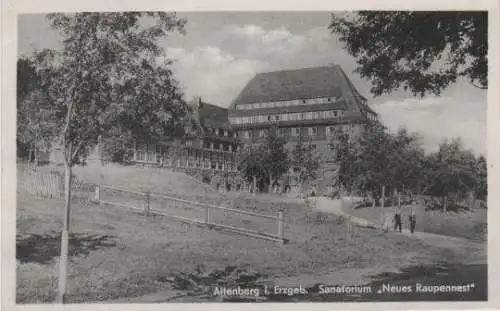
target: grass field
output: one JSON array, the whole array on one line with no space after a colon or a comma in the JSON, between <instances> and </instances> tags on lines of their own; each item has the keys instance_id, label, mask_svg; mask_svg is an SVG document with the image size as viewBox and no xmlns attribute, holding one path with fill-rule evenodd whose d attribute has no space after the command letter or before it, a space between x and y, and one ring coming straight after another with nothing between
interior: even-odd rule
<instances>
[{"instance_id":1,"label":"grass field","mask_svg":"<svg viewBox=\"0 0 500 311\"><path fill-rule=\"evenodd\" d=\"M73 204L71 225L73 234L71 238L68 295L69 302L87 302L128 298L171 289L171 284L165 280L181 272L191 273L202 266L205 271L223 270L230 266L234 266L258 273L274 281L292 278L299 283L328 275L339 275L348 270L362 271L369 269L373 274L401 269L409 266L430 264L442 261L466 260L469 250L465 248L454 250L438 248L417 240L391 232L385 233L376 230L356 228L347 233L346 226L333 219L320 223L308 216L309 211L302 201L274 195L254 195L242 193L218 193L195 181L172 174L135 169L123 170L114 174L76 171L78 178L91 182L101 178L99 182L140 190L148 189L204 202L217 201L221 204L256 212L275 214L278 209L285 210L285 235L291 243L283 245L271 242L179 223L160 216L146 217L140 213L110 205L99 205L77 201ZM59 232L62 226L63 204L61 200L51 199L36 199L27 195L19 196L17 211L17 302L23 303L53 302L57 283L57 257L59 253ZM263 227L267 225L257 222L249 223L237 218L243 224ZM351 276L355 282L365 280L369 275ZM130 197L123 196L120 200L131 201ZM168 181L172 176L175 181Z\"/></svg>"}]
</instances>

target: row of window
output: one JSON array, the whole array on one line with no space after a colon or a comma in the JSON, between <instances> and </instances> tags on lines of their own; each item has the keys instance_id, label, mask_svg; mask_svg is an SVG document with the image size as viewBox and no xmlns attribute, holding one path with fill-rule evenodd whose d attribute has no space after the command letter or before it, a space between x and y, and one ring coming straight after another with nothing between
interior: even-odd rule
<instances>
[{"instance_id":1,"label":"row of window","mask_svg":"<svg viewBox=\"0 0 500 311\"><path fill-rule=\"evenodd\" d=\"M205 141L203 145L203 148L210 149L218 150L229 151L231 152L236 151L237 147L232 145L232 144L219 143L215 142L209 142Z\"/></svg>"},{"instance_id":2,"label":"row of window","mask_svg":"<svg viewBox=\"0 0 500 311\"><path fill-rule=\"evenodd\" d=\"M277 136L287 136L298 137L305 134L307 131L307 136L314 137L319 136L320 127L298 127L294 128L277 128ZM269 129L260 129L258 130L253 130L241 131L240 134L246 139L252 138L263 137L267 136ZM333 126L325 127L326 136L332 136L338 127ZM339 128L344 131L350 131L350 125L344 125Z\"/></svg>"},{"instance_id":3,"label":"row of window","mask_svg":"<svg viewBox=\"0 0 500 311\"><path fill-rule=\"evenodd\" d=\"M207 128L207 131L221 137L233 137L233 132L232 132L228 130L213 128ZM186 133L195 135L196 134L196 130L193 127L187 126L184 129Z\"/></svg>"},{"instance_id":4,"label":"row of window","mask_svg":"<svg viewBox=\"0 0 500 311\"><path fill-rule=\"evenodd\" d=\"M367 113L367 118L372 121L376 121L377 119L376 115L370 112Z\"/></svg>"},{"instance_id":5,"label":"row of window","mask_svg":"<svg viewBox=\"0 0 500 311\"><path fill-rule=\"evenodd\" d=\"M341 110L330 110L328 111L302 112L298 113L285 113L269 115L256 115L252 116L236 117L230 118L230 122L233 124L248 124L269 122L290 121L310 120L334 118L342 116L345 113Z\"/></svg>"},{"instance_id":6,"label":"row of window","mask_svg":"<svg viewBox=\"0 0 500 311\"><path fill-rule=\"evenodd\" d=\"M245 110L256 109L269 108L282 107L295 106L306 105L317 104L334 103L340 101L342 97L327 97L323 98L299 99L285 101L269 102L263 103L241 104L236 107L237 110Z\"/></svg>"}]
</instances>

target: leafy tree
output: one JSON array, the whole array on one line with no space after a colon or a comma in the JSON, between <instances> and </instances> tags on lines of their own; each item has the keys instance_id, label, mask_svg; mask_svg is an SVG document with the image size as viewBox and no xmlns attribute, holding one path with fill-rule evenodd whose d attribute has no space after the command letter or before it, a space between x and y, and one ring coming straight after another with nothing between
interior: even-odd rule
<instances>
[{"instance_id":1,"label":"leafy tree","mask_svg":"<svg viewBox=\"0 0 500 311\"><path fill-rule=\"evenodd\" d=\"M477 159L475 168L476 176L475 190L475 194L478 198L482 200L486 200L487 196L487 162L485 157L480 155Z\"/></svg>"},{"instance_id":2,"label":"leafy tree","mask_svg":"<svg viewBox=\"0 0 500 311\"><path fill-rule=\"evenodd\" d=\"M288 169L289 165L289 161L284 139L277 136L275 129L271 129L264 140L260 141L253 138L242 147L238 157L238 164L239 170L249 182L253 183L254 187L258 183L262 185L267 184L270 193L273 185Z\"/></svg>"},{"instance_id":3,"label":"leafy tree","mask_svg":"<svg viewBox=\"0 0 500 311\"><path fill-rule=\"evenodd\" d=\"M263 169L265 177L268 179L269 185L268 183L269 192L272 192L272 188L274 183L281 178L282 175L288 171L289 165L289 156L287 151L285 147L286 142L283 138L276 135L276 130L277 129L273 128L269 130L264 143L260 145L261 152L259 153L263 154Z\"/></svg>"},{"instance_id":4,"label":"leafy tree","mask_svg":"<svg viewBox=\"0 0 500 311\"><path fill-rule=\"evenodd\" d=\"M362 77L370 79L372 84L371 92L376 96L391 92L401 87L421 96L429 92L437 95L461 77L468 79L472 85L483 89L487 88L488 13L483 11L428 11L424 12L410 11L362 11L346 16L338 16L333 13L329 27L332 33L339 35L348 53L356 58L359 66L356 70ZM434 71L437 63L440 69Z\"/></svg>"},{"instance_id":5,"label":"leafy tree","mask_svg":"<svg viewBox=\"0 0 500 311\"><path fill-rule=\"evenodd\" d=\"M239 149L237 157L238 169L243 175L248 182L252 184L253 191L255 194L256 190L257 181L263 179L264 177L263 161L264 157L263 148L252 138L249 142L245 144Z\"/></svg>"},{"instance_id":6,"label":"leafy tree","mask_svg":"<svg viewBox=\"0 0 500 311\"><path fill-rule=\"evenodd\" d=\"M41 150L48 151L55 136L53 120L53 111L46 107L47 101L43 93L39 90L33 90L22 98L17 111L17 141L21 144L21 148L28 148L28 160L31 164L34 158L35 165L39 165L39 151Z\"/></svg>"},{"instance_id":7,"label":"leafy tree","mask_svg":"<svg viewBox=\"0 0 500 311\"><path fill-rule=\"evenodd\" d=\"M304 188L304 184L308 182L317 178L319 173L320 165L320 160L318 152L313 147L313 145L311 141L304 143L302 135L300 136L296 146L292 151L291 156L291 163L294 170L297 174L299 182L300 188L303 189Z\"/></svg>"},{"instance_id":8,"label":"leafy tree","mask_svg":"<svg viewBox=\"0 0 500 311\"><path fill-rule=\"evenodd\" d=\"M429 195L440 197L443 201L443 211L447 211L448 199L451 193L460 198L465 194L476 188L477 180L476 160L472 152L463 148L461 141L456 139L449 142L445 142L441 144L438 151L429 155L427 159L427 171L425 193Z\"/></svg>"},{"instance_id":9,"label":"leafy tree","mask_svg":"<svg viewBox=\"0 0 500 311\"><path fill-rule=\"evenodd\" d=\"M40 87L40 80L33 63L29 58L20 58L17 63L17 138L18 148L21 157L25 157L25 151L28 151L28 159L30 163L34 160L37 165L39 160L38 151L41 149L49 149L52 136L52 126L51 121L53 113L47 105L46 95Z\"/></svg>"},{"instance_id":10,"label":"leafy tree","mask_svg":"<svg viewBox=\"0 0 500 311\"><path fill-rule=\"evenodd\" d=\"M72 176L72 168L80 159L84 159L97 144L99 136L114 133L138 139L146 137L170 136L177 120L178 107L183 104L182 96L168 66L168 62L161 63L157 60L164 55L163 49L157 44L157 40L175 30L183 31L185 21L176 17L175 13L118 12L108 13L48 14L48 19L61 38L62 46L60 50L46 50L36 53L33 59L43 88L47 93L51 108L56 116L55 121L58 137L62 146L65 170L65 214L62 235L58 302L63 302L66 284L66 271L68 248L68 233L70 226L70 207Z\"/></svg>"},{"instance_id":11,"label":"leafy tree","mask_svg":"<svg viewBox=\"0 0 500 311\"><path fill-rule=\"evenodd\" d=\"M395 134L390 133L380 122L367 125L363 135L351 139L349 134L339 130L334 134L333 143L337 162L339 166L338 175L339 182L350 192L359 192L363 194L372 193L379 196L383 185L388 189L387 193L392 190L397 189L417 190L421 179L421 171L424 154L423 150L420 146L417 136L409 134L406 130L402 129Z\"/></svg>"}]
</instances>

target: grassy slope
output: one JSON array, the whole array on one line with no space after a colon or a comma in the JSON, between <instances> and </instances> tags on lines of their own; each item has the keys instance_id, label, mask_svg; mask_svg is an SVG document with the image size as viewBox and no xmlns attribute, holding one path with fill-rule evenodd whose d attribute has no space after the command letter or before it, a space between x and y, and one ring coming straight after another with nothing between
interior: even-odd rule
<instances>
[{"instance_id":1,"label":"grassy slope","mask_svg":"<svg viewBox=\"0 0 500 311\"><path fill-rule=\"evenodd\" d=\"M158 291L168 286L160 281L161 277L179 272L191 272L201 263L209 269L221 269L229 265L244 267L265 274L274 279L317 275L350 269L369 268L381 271L390 271L402 267L460 258L467 250L450 251L431 247L420 241L396 234L356 228L349 234L344 226L335 222L317 223L307 217L307 210L300 201L269 195L256 197L246 194L228 194L223 196L194 181L183 180L167 181L170 177L135 168L131 169L108 170L102 175L77 171L77 176L88 181L100 178L106 183L142 189L152 189L156 192L168 191L177 195L204 201L218 200L238 208L269 213L284 208L287 222L284 234L292 240L290 244L282 246L269 242L177 223L159 216L148 219L129 210L111 206L101 206L76 202L73 206L72 229L79 244L73 248L70 267L69 296L70 301L95 301L137 296ZM62 201L50 200L36 200L22 195L17 207L18 258L29 261L18 264L18 283L17 298L19 302L33 302L50 301L54 299L57 278L58 232L62 227L63 207Z\"/></svg>"}]
</instances>

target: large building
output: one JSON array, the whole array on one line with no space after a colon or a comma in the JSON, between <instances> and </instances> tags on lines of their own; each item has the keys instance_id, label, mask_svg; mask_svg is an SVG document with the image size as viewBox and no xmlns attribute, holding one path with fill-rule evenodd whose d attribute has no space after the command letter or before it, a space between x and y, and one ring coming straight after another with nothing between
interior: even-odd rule
<instances>
[{"instance_id":1,"label":"large building","mask_svg":"<svg viewBox=\"0 0 500 311\"><path fill-rule=\"evenodd\" d=\"M229 120L233 129L244 142L262 139L271 128L277 129L277 135L286 138L287 144L287 149L292 150L300 139L309 141L318 151L325 162L331 159L331 137L336 128L340 128L345 132L355 135L361 133L364 126L369 120L376 120L377 115L367 104L367 100L355 88L339 65L262 73L255 75L242 90L229 107Z\"/></svg>"},{"instance_id":2,"label":"large building","mask_svg":"<svg viewBox=\"0 0 500 311\"><path fill-rule=\"evenodd\" d=\"M181 168L192 168L234 172L237 169L235 161L235 156L238 146L238 140L228 121L228 114L227 109L201 101L201 99L195 99L189 107L189 112L184 122L184 137L165 144L155 144L137 143L133 151L133 162Z\"/></svg>"},{"instance_id":3,"label":"large building","mask_svg":"<svg viewBox=\"0 0 500 311\"><path fill-rule=\"evenodd\" d=\"M330 66L271 72L257 74L244 88L229 107L229 120L233 128L241 139L246 140L265 136L266 131L273 127L277 127L279 136L287 137L288 146L293 146L300 136L309 138L318 143L318 149L327 145L328 136L332 134L335 126L355 131L357 126L365 125L367 120L375 120L378 116L367 104L367 100L357 91L339 65Z\"/></svg>"}]
</instances>

